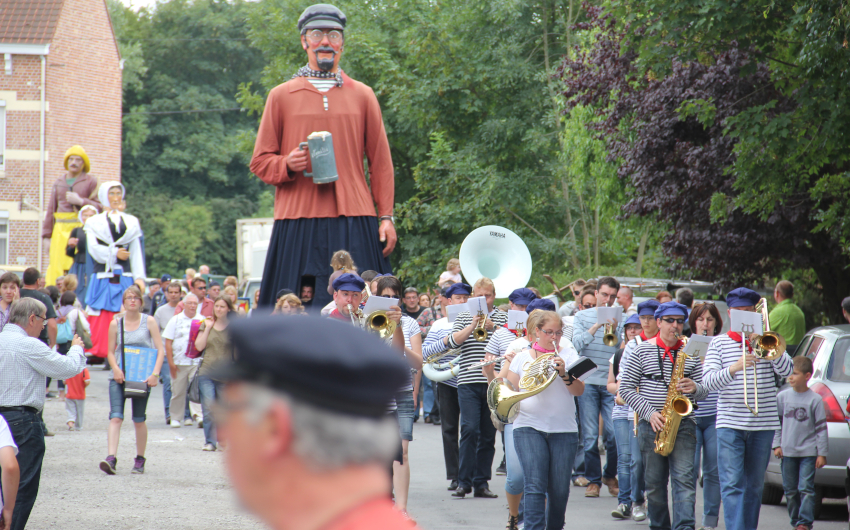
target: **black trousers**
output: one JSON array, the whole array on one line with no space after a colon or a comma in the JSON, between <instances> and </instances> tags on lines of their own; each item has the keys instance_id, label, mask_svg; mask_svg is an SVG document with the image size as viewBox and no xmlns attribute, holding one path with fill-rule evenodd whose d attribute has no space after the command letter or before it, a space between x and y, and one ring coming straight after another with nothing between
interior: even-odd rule
<instances>
[{"instance_id":1,"label":"black trousers","mask_svg":"<svg viewBox=\"0 0 850 530\"><path fill-rule=\"evenodd\" d=\"M460 411L457 388L441 383L437 383L437 400L439 404L442 438L447 480L457 480L459 463L459 433Z\"/></svg>"}]
</instances>

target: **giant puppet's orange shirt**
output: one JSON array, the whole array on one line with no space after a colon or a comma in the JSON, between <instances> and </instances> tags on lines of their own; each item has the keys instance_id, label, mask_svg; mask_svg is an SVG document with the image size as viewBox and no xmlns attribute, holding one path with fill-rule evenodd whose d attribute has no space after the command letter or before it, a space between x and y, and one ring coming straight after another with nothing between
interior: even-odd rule
<instances>
[{"instance_id":1,"label":"giant puppet's orange shirt","mask_svg":"<svg viewBox=\"0 0 850 530\"><path fill-rule=\"evenodd\" d=\"M268 97L258 132L250 168L262 181L276 186L274 219L325 218L343 216L376 216L392 215L394 198L394 173L389 146L378 101L371 88L343 74L343 87L335 86L323 95L304 77L295 78L272 89ZM286 168L286 155L306 140L310 133L328 130L332 135L339 180L329 184L316 185L301 172L291 173ZM368 160L371 190L365 179L364 156ZM327 96L328 110L324 110L323 96Z\"/></svg>"}]
</instances>

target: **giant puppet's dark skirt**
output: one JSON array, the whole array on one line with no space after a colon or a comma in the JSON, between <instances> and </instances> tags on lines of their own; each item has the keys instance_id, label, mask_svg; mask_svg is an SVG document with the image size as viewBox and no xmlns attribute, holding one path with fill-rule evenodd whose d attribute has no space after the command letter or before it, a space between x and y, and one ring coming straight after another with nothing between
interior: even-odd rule
<instances>
[{"instance_id":1,"label":"giant puppet's dark skirt","mask_svg":"<svg viewBox=\"0 0 850 530\"><path fill-rule=\"evenodd\" d=\"M262 307L274 306L276 294L282 289L287 288L299 295L303 276L315 277L314 299L311 305L311 312L317 312L332 300L327 290L328 280L332 272L330 265L332 255L339 250L349 251L359 271L374 270L380 273L391 273L392 269L388 259L382 255L384 245L379 239L377 218L369 216L322 218L307 218L284 220L275 220L266 258L259 302Z\"/></svg>"}]
</instances>

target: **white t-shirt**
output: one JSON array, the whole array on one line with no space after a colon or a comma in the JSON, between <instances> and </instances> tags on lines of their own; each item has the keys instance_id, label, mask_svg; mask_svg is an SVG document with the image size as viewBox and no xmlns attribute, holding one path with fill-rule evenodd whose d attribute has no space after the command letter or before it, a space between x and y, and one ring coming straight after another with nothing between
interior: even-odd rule
<instances>
[{"instance_id":1,"label":"white t-shirt","mask_svg":"<svg viewBox=\"0 0 850 530\"><path fill-rule=\"evenodd\" d=\"M188 348L188 342L191 329L191 321L205 319L199 312L190 319L182 312L170 319L162 334L162 339L169 339L173 341L172 346L173 358L176 365L190 366L199 364L200 358L193 359L187 358L185 354Z\"/></svg>"},{"instance_id":2,"label":"white t-shirt","mask_svg":"<svg viewBox=\"0 0 850 530\"><path fill-rule=\"evenodd\" d=\"M513 423L514 429L522 427L530 427L542 432L552 433L565 432L578 432L574 397L561 379L557 377L544 391L534 396L522 400L519 405L520 411ZM524 374L523 366L534 360L530 349L526 349L516 355L510 366L510 370L521 378ZM561 350L559 355L568 365L578 359L578 355L567 341L562 340L560 344Z\"/></svg>"},{"instance_id":3,"label":"white t-shirt","mask_svg":"<svg viewBox=\"0 0 850 530\"><path fill-rule=\"evenodd\" d=\"M11 432L5 419L0 415L0 448L7 447L12 447L16 456L18 453L18 448L14 440ZM0 496L0 511L3 507L3 503L2 496ZM2 485L0 485L0 493L2 493Z\"/></svg>"}]
</instances>

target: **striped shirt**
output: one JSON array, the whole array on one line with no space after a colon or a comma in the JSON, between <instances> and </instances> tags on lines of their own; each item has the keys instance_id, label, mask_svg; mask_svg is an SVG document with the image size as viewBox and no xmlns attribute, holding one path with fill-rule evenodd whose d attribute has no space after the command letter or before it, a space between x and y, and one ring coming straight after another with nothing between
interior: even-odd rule
<instances>
[{"instance_id":1,"label":"striped shirt","mask_svg":"<svg viewBox=\"0 0 850 530\"><path fill-rule=\"evenodd\" d=\"M461 345L454 342L453 333L462 330L472 323L472 315L468 312L462 312L457 315L453 326L452 333L449 337L449 348L461 348L460 373L458 377L458 384L465 384L478 383L487 384L487 379L481 370L468 370L469 367L484 360L485 350L488 342L493 339L495 331L488 333L488 341L481 342L476 341L473 334ZM507 326L508 314L498 309L494 309L488 316L496 326Z\"/></svg>"},{"instance_id":2,"label":"striped shirt","mask_svg":"<svg viewBox=\"0 0 850 530\"><path fill-rule=\"evenodd\" d=\"M453 323L448 322L447 318L443 317L433 323L423 344L423 362L430 356L447 350L442 340L452 332ZM448 354L441 358L438 362L440 364L446 363L456 358L458 356L453 354ZM439 382L457 389L457 378L454 377L446 381Z\"/></svg>"},{"instance_id":3,"label":"striped shirt","mask_svg":"<svg viewBox=\"0 0 850 530\"><path fill-rule=\"evenodd\" d=\"M323 101L323 107L325 111L328 111L328 99L326 93L332 88L337 85L337 80L333 78L309 78L308 80L318 91L322 93Z\"/></svg>"},{"instance_id":4,"label":"striped shirt","mask_svg":"<svg viewBox=\"0 0 850 530\"><path fill-rule=\"evenodd\" d=\"M622 321L618 324L615 334L618 340L614 346L605 346L603 342L604 326L600 326L594 336L587 331L597 322L597 308L592 308L576 312L573 321L573 327L572 342L579 355L589 358L598 366L604 367L608 363L611 356L615 354L618 349L620 339L623 335L623 326ZM607 386L607 373L603 370L598 370L585 381L586 384L593 384Z\"/></svg>"},{"instance_id":5,"label":"striped shirt","mask_svg":"<svg viewBox=\"0 0 850 530\"><path fill-rule=\"evenodd\" d=\"M694 416L698 418L713 416L717 414L717 403L719 395L719 391L710 391L705 399L700 401L697 403L698 407L694 412Z\"/></svg>"},{"instance_id":6,"label":"striped shirt","mask_svg":"<svg viewBox=\"0 0 850 530\"><path fill-rule=\"evenodd\" d=\"M627 361L636 347L644 340L639 335L627 343L625 347L619 363L618 372L615 379L620 382ZM634 411L629 405L615 405L612 412L612 419L625 419L634 420Z\"/></svg>"},{"instance_id":7,"label":"striped shirt","mask_svg":"<svg viewBox=\"0 0 850 530\"><path fill-rule=\"evenodd\" d=\"M402 315L400 323L404 337L405 347L412 350L410 339L413 336L417 334L421 335L421 330L416 320L413 319L405 315ZM399 390L402 392L413 390L413 381L415 370L411 369L411 375L408 383Z\"/></svg>"},{"instance_id":8,"label":"striped shirt","mask_svg":"<svg viewBox=\"0 0 850 530\"><path fill-rule=\"evenodd\" d=\"M621 398L634 409L641 419L648 421L654 412L661 412L666 403L669 385L674 365L668 358L662 356L665 351L655 344L655 338L640 343L630 355L625 367L621 366L620 373L621 377L620 392ZM683 377L693 380L697 386L695 393L686 395L693 402L706 397L708 391L702 384L702 364L698 358L690 357L685 361ZM695 421L692 415L688 415L690 421Z\"/></svg>"},{"instance_id":9,"label":"striped shirt","mask_svg":"<svg viewBox=\"0 0 850 530\"><path fill-rule=\"evenodd\" d=\"M774 373L782 377L787 377L793 370L792 361L788 355L784 354L775 361L759 361L755 363L758 382L758 395L759 413L757 417L745 406L743 386L744 382L744 370L732 375L729 367L742 358L742 345L731 338L726 334L714 337L708 348L704 365L704 384L711 390L719 390L716 427L753 431L778 429L780 425L777 411ZM748 399L750 406L754 407L754 385L753 368L746 368Z\"/></svg>"}]
</instances>

